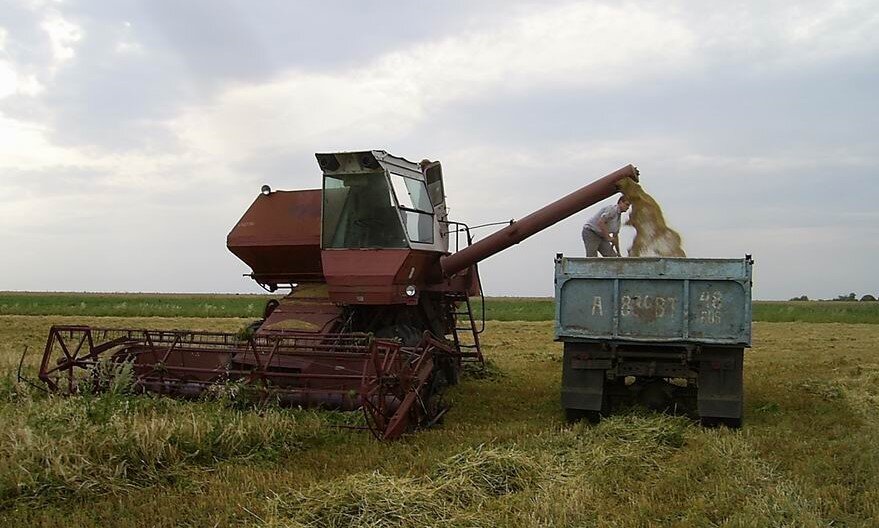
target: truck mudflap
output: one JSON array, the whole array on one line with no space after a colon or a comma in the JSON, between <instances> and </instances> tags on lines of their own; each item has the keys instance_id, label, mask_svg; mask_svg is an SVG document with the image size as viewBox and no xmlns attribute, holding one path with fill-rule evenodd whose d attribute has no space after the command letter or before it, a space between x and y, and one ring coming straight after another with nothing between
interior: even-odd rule
<instances>
[{"instance_id":1,"label":"truck mudflap","mask_svg":"<svg viewBox=\"0 0 879 528\"><path fill-rule=\"evenodd\" d=\"M106 391L123 372L131 372L131 390L194 398L228 383L239 384L247 397L261 401L274 401L282 405L364 411L369 431L382 440L393 440L415 427L435 423L445 411L440 401L443 374L434 366L456 353L453 347L425 333L416 346L404 346L398 340L373 338L372 334L285 332L242 335L233 333L104 328L76 325L56 325L51 327L39 369L39 377L51 391L69 394Z\"/></svg>"},{"instance_id":2,"label":"truck mudflap","mask_svg":"<svg viewBox=\"0 0 879 528\"><path fill-rule=\"evenodd\" d=\"M703 347L699 356L698 387L697 399L699 416L706 425L712 425L716 423L722 423L732 427L741 427L743 412L743 348L723 347Z\"/></svg>"},{"instance_id":3,"label":"truck mudflap","mask_svg":"<svg viewBox=\"0 0 879 528\"><path fill-rule=\"evenodd\" d=\"M598 420L600 413L607 411L605 391L605 370L610 368L612 362L608 359L587 359L577 352L573 351L566 347L564 354L564 362L561 398L568 422L584 418L594 421Z\"/></svg>"}]
</instances>

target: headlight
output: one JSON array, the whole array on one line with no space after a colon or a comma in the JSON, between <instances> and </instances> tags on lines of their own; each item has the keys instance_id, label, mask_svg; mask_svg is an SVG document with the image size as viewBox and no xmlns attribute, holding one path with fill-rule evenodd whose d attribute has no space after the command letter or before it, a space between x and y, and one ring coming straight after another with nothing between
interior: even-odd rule
<instances>
[{"instance_id":1,"label":"headlight","mask_svg":"<svg viewBox=\"0 0 879 528\"><path fill-rule=\"evenodd\" d=\"M416 289L414 285L410 285L406 287L405 291L406 295L410 297L414 297L416 294Z\"/></svg>"}]
</instances>

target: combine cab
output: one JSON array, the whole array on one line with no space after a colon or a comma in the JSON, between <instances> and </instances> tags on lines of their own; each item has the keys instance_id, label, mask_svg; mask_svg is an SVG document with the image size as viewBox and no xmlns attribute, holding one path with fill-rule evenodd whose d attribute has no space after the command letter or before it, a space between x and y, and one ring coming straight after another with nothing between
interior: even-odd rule
<instances>
[{"instance_id":1,"label":"combine cab","mask_svg":"<svg viewBox=\"0 0 879 528\"><path fill-rule=\"evenodd\" d=\"M264 317L243 334L52 326L40 369L40 377L53 391L101 390L95 368L103 362L112 364L131 363L139 390L193 398L216 384L234 382L244 385L252 395L290 405L364 411L370 429L379 439L394 439L413 427L434 424L445 412L439 397L446 386L456 384L463 361L483 362L479 339L480 329L469 300L482 293L476 263L617 192L617 181L627 177L637 180L636 168L628 165L472 245L468 226L448 220L441 165L437 162L414 163L381 151L316 154L324 178L321 190L272 191L267 185L228 235L227 247L253 270L249 276L269 292L289 288L290 294L267 304Z\"/></svg>"}]
</instances>

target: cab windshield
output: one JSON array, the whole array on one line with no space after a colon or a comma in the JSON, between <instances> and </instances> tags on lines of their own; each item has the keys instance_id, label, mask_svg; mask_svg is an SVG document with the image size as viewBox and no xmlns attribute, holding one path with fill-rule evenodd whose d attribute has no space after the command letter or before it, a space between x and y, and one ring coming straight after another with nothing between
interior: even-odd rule
<instances>
[{"instance_id":1,"label":"cab windshield","mask_svg":"<svg viewBox=\"0 0 879 528\"><path fill-rule=\"evenodd\" d=\"M407 248L408 243L392 193L384 173L324 175L322 243L324 248Z\"/></svg>"}]
</instances>

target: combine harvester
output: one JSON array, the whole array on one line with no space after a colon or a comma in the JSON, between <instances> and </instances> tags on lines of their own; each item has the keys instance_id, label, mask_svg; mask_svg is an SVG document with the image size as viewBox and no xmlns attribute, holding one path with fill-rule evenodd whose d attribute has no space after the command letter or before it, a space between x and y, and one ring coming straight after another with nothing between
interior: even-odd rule
<instances>
[{"instance_id":1,"label":"combine harvester","mask_svg":"<svg viewBox=\"0 0 879 528\"><path fill-rule=\"evenodd\" d=\"M100 362L131 363L137 390L194 398L215 384L233 382L242 384L263 398L272 398L282 404L348 410L363 409L368 426L378 439L394 439L410 429L435 423L446 412L439 399L446 385L456 384L463 361L482 362L478 327L469 298L481 294L477 263L618 192L617 183L625 178L638 179L638 171L629 164L473 244L468 225L448 219L440 162L414 163L381 151L316 154L323 176L323 189L273 192L267 185L228 236L227 247L253 270L249 276L268 291L290 288L288 296L268 302L263 318L245 334L101 328L61 325L51 327L38 375L52 390L70 392L96 388L95 368Z\"/></svg>"}]
</instances>

